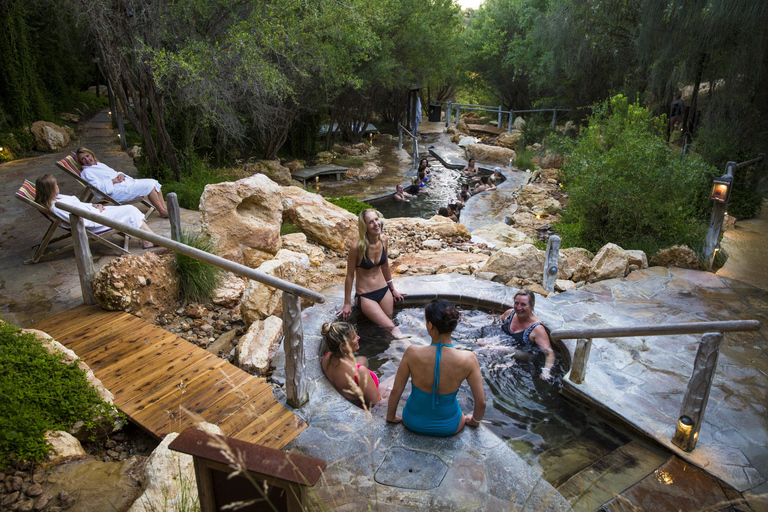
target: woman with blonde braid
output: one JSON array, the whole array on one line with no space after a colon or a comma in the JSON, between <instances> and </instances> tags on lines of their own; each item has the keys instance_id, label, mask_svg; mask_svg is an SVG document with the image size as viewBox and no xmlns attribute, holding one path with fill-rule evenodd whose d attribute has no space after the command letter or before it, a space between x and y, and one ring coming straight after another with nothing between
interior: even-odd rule
<instances>
[{"instance_id":1,"label":"woman with blonde braid","mask_svg":"<svg viewBox=\"0 0 768 512\"><path fill-rule=\"evenodd\" d=\"M325 354L321 362L321 366L325 375L338 392L348 400L359 407L369 408L374 404L382 400L378 389L379 381L377 376L367 368L368 363L366 358L362 356L355 356L354 352L359 349L359 339L352 325L346 322L335 322L322 325L322 334L329 352Z\"/></svg>"}]
</instances>

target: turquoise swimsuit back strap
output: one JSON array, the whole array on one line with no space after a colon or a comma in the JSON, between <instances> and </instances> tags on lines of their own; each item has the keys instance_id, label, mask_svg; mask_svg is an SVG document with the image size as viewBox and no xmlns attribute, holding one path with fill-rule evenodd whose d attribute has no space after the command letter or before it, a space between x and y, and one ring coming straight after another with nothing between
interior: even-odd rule
<instances>
[{"instance_id":1,"label":"turquoise swimsuit back strap","mask_svg":"<svg viewBox=\"0 0 768 512\"><path fill-rule=\"evenodd\" d=\"M441 348L444 346L449 347L453 347L453 344L431 343L436 346L435 364L434 377L432 391L432 409L435 409L436 402L436 398L438 393L439 381L439 369L441 357Z\"/></svg>"}]
</instances>

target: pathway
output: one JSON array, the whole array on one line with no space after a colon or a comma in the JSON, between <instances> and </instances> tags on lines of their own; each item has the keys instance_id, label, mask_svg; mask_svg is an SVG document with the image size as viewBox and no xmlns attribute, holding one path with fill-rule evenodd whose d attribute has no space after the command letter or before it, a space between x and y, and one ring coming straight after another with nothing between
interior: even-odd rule
<instances>
[{"instance_id":1,"label":"pathway","mask_svg":"<svg viewBox=\"0 0 768 512\"><path fill-rule=\"evenodd\" d=\"M747 282L764 290L768 290L768 249L765 244L768 240L768 201L764 201L761 214L754 218L737 221L735 227L724 232L721 245L729 256L727 262L717 273L718 275Z\"/></svg>"}]
</instances>

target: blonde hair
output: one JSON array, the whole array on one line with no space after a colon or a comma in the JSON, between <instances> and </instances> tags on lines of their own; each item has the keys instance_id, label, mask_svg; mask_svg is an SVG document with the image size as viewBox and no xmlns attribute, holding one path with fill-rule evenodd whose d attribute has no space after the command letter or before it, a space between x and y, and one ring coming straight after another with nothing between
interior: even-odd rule
<instances>
[{"instance_id":1,"label":"blonde hair","mask_svg":"<svg viewBox=\"0 0 768 512\"><path fill-rule=\"evenodd\" d=\"M55 189L57 182L55 178L50 174L45 174L36 179L35 185L35 202L43 206L50 211L55 199Z\"/></svg>"},{"instance_id":2,"label":"blonde hair","mask_svg":"<svg viewBox=\"0 0 768 512\"><path fill-rule=\"evenodd\" d=\"M383 222L382 215L376 209L365 209L359 214L358 221L358 238L357 247L358 251L357 260L358 267L367 256L370 243L367 236L367 226L365 220L365 215L372 212L380 219L381 225L383 229ZM381 240L381 236L379 233L379 240Z\"/></svg>"},{"instance_id":3,"label":"blonde hair","mask_svg":"<svg viewBox=\"0 0 768 512\"><path fill-rule=\"evenodd\" d=\"M75 152L76 158L76 162L78 166L82 167L79 160L79 154L80 154L84 153L89 154L93 157L94 161L98 163L99 161L93 151L85 147L78 147Z\"/></svg>"},{"instance_id":4,"label":"blonde hair","mask_svg":"<svg viewBox=\"0 0 768 512\"><path fill-rule=\"evenodd\" d=\"M324 323L321 330L325 342L331 354L331 357L340 358L344 356L341 348L343 344L353 339L356 334L354 327L349 322L335 322L331 323Z\"/></svg>"}]
</instances>

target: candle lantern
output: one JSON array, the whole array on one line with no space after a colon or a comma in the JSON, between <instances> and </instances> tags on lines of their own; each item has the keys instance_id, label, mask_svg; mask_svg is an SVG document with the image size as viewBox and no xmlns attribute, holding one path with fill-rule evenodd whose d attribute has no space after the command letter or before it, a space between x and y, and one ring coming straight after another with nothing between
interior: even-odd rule
<instances>
[{"instance_id":1,"label":"candle lantern","mask_svg":"<svg viewBox=\"0 0 768 512\"><path fill-rule=\"evenodd\" d=\"M710 200L718 203L727 204L731 190L733 176L725 175L714 179L710 196Z\"/></svg>"}]
</instances>

